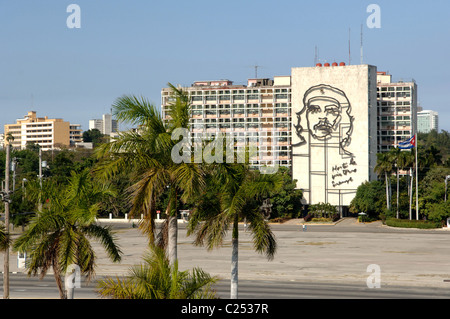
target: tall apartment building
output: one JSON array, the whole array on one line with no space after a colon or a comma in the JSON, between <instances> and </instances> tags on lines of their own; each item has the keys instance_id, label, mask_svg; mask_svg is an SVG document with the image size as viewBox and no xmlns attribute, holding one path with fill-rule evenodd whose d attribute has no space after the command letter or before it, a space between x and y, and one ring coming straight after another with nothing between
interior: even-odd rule
<instances>
[{"instance_id":1,"label":"tall apartment building","mask_svg":"<svg viewBox=\"0 0 450 319\"><path fill-rule=\"evenodd\" d=\"M398 145L398 143L407 140L417 132L417 85L414 81L406 82L401 81L397 82L392 82L392 76L384 72L377 72L378 125L377 137L378 141L378 152L384 152Z\"/></svg>"},{"instance_id":2,"label":"tall apartment building","mask_svg":"<svg viewBox=\"0 0 450 319\"><path fill-rule=\"evenodd\" d=\"M417 86L415 82L393 82L391 76L383 72L377 72L377 67L369 65L319 64L314 67L292 68L290 76L276 76L272 79L249 79L246 85L235 85L229 80L195 82L186 89L191 97L192 107L190 120L192 137L199 137L220 132L249 140L257 138L260 151L256 160L250 163L255 167L277 165L289 167L304 195L304 205L327 202L342 208L344 213L362 182L377 179L374 169L377 153L386 151L411 137L417 131ZM161 93L162 117L167 118L167 107L173 99L169 88L164 88Z\"/></svg>"},{"instance_id":3,"label":"tall apartment building","mask_svg":"<svg viewBox=\"0 0 450 319\"><path fill-rule=\"evenodd\" d=\"M113 119L111 114L103 114L102 119L93 119L89 121L89 129L97 129L103 134L107 135L111 135L118 132L118 125L117 121Z\"/></svg>"},{"instance_id":4,"label":"tall apartment building","mask_svg":"<svg viewBox=\"0 0 450 319\"><path fill-rule=\"evenodd\" d=\"M439 124L438 113L434 111L430 110L424 110L417 113L417 129L419 133L428 133L432 130L440 131L439 130Z\"/></svg>"},{"instance_id":5,"label":"tall apartment building","mask_svg":"<svg viewBox=\"0 0 450 319\"><path fill-rule=\"evenodd\" d=\"M209 81L196 81L189 87L185 88L191 97L192 105L191 110L190 129L192 138L212 137L220 132L224 136L231 136L242 141L237 147L237 152L251 141L258 149L258 154L250 158L250 165L255 168L278 165L287 167L291 167L291 87L290 76L275 76L273 80L269 79L249 79L246 85L234 85L232 81L227 80ZM161 101L163 117L167 119L167 106L172 100L170 88L163 88Z\"/></svg>"},{"instance_id":6,"label":"tall apartment building","mask_svg":"<svg viewBox=\"0 0 450 319\"><path fill-rule=\"evenodd\" d=\"M35 111L30 111L23 119L17 119L15 124L8 124L4 126L4 135L7 136L10 132L14 139L11 144L15 148L22 149L26 148L27 143L32 143L39 144L43 150L48 150L63 147L68 147L78 142L82 141L81 125L77 124L72 124L61 119L49 119L47 116L43 117L37 117Z\"/></svg>"}]
</instances>

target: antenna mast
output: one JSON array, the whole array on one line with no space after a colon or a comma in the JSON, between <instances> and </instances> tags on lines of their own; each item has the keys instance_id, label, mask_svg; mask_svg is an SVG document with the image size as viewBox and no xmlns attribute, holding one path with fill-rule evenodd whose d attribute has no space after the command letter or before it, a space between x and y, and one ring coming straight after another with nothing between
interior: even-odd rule
<instances>
[{"instance_id":1,"label":"antenna mast","mask_svg":"<svg viewBox=\"0 0 450 319\"><path fill-rule=\"evenodd\" d=\"M361 64L363 64L363 24L361 24L361 43L360 47L361 53Z\"/></svg>"},{"instance_id":2,"label":"antenna mast","mask_svg":"<svg viewBox=\"0 0 450 319\"><path fill-rule=\"evenodd\" d=\"M315 55L314 64L315 66L318 62L318 50L316 45L315 48Z\"/></svg>"},{"instance_id":3,"label":"antenna mast","mask_svg":"<svg viewBox=\"0 0 450 319\"><path fill-rule=\"evenodd\" d=\"M255 70L255 79L259 78L258 77L257 75L257 71L258 67L261 67L257 65L254 66Z\"/></svg>"},{"instance_id":4,"label":"antenna mast","mask_svg":"<svg viewBox=\"0 0 450 319\"><path fill-rule=\"evenodd\" d=\"M349 28L349 36L348 40L349 48L348 46L349 50L349 65L351 65L351 34L350 36L351 32L351 28Z\"/></svg>"}]
</instances>

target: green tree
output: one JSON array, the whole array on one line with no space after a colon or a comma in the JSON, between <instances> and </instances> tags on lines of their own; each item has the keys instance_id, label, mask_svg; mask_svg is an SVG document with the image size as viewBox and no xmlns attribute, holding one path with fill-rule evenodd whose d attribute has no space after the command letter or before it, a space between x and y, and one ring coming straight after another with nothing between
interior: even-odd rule
<instances>
[{"instance_id":1,"label":"green tree","mask_svg":"<svg viewBox=\"0 0 450 319\"><path fill-rule=\"evenodd\" d=\"M37 213L32 219L28 229L18 238L14 242L14 250L22 252L28 252L30 259L27 265L29 275L35 275L40 274L41 278L45 276L48 270L52 268L61 299L71 298L71 291L66 291L63 286L62 277L73 264L79 266L82 273L89 281L94 274L96 256L89 239L96 239L102 244L112 261L117 262L121 260L121 252L110 228L96 224L96 217L98 206L96 202L101 193L105 194L109 192L102 186L100 187L90 179L87 171L72 175L69 185L63 188L59 185L52 189L51 194L43 208L42 212Z\"/></svg>"},{"instance_id":2,"label":"green tree","mask_svg":"<svg viewBox=\"0 0 450 319\"><path fill-rule=\"evenodd\" d=\"M4 251L9 246L10 242L10 238L6 231L5 225L1 224L0 225L0 251Z\"/></svg>"},{"instance_id":3,"label":"green tree","mask_svg":"<svg viewBox=\"0 0 450 319\"><path fill-rule=\"evenodd\" d=\"M59 183L65 183L70 178L71 174L75 167L74 159L74 155L73 151L64 150L57 152L50 164L50 175L57 179Z\"/></svg>"},{"instance_id":4,"label":"green tree","mask_svg":"<svg viewBox=\"0 0 450 319\"><path fill-rule=\"evenodd\" d=\"M414 150L406 151L404 150L399 153L396 159L396 163L399 170L404 171L408 171L412 172L415 164L415 159ZM409 215L412 216L412 197L413 181L414 179L411 173L411 176L407 175L410 182L407 187L409 196ZM397 213L400 205L399 200L401 195L399 194L400 190L397 186ZM398 214L396 218L399 218ZM399 175L399 173L396 174Z\"/></svg>"},{"instance_id":5,"label":"green tree","mask_svg":"<svg viewBox=\"0 0 450 319\"><path fill-rule=\"evenodd\" d=\"M284 167L280 167L276 174L280 175L283 182L283 185L280 190L276 192L272 192L271 196L270 196L272 204L271 218L287 216L294 218L298 217L299 213L300 213L303 206L301 202L303 195L303 191L297 188L297 181L293 180L288 168Z\"/></svg>"},{"instance_id":6,"label":"green tree","mask_svg":"<svg viewBox=\"0 0 450 319\"><path fill-rule=\"evenodd\" d=\"M314 217L323 218L321 217L329 218L334 216L337 214L337 210L336 206L334 206L328 203L318 203L309 206L309 213L313 215Z\"/></svg>"},{"instance_id":7,"label":"green tree","mask_svg":"<svg viewBox=\"0 0 450 319\"><path fill-rule=\"evenodd\" d=\"M359 186L355 196L351 202L350 207L350 211L354 214L358 213L363 212L367 213L370 217L374 218L378 218L381 212L385 211L384 205L386 193L385 192L383 182L379 181L372 181L370 182L366 182Z\"/></svg>"},{"instance_id":8,"label":"green tree","mask_svg":"<svg viewBox=\"0 0 450 319\"><path fill-rule=\"evenodd\" d=\"M191 272L187 271L179 271L178 266L178 262L171 264L162 248L155 246L151 246L151 254L144 257L144 263L140 265L132 267L128 276L122 279L107 278L98 282L98 292L100 296L118 299L216 299L216 294L211 285L217 282L217 278L209 275L199 268L194 268Z\"/></svg>"},{"instance_id":9,"label":"green tree","mask_svg":"<svg viewBox=\"0 0 450 319\"><path fill-rule=\"evenodd\" d=\"M388 153L378 153L377 156L377 162L374 168L374 171L379 175L384 175L385 179L386 195L386 206L387 210L391 210L390 185L390 177L393 171L393 163L391 155Z\"/></svg>"},{"instance_id":10,"label":"green tree","mask_svg":"<svg viewBox=\"0 0 450 319\"><path fill-rule=\"evenodd\" d=\"M210 174L209 183L205 194L198 197L198 201L192 212L188 228L188 235L195 234L195 245L205 245L209 250L222 246L224 238L230 228L232 233L231 284L231 299L238 298L238 247L239 241L238 222L244 220L249 223L249 229L253 236L253 242L255 250L266 255L269 260L273 258L277 247L275 238L261 210L262 201L269 197L272 192L278 190L283 186L279 175L273 174L261 174L255 170L250 170L246 164L216 164Z\"/></svg>"},{"instance_id":11,"label":"green tree","mask_svg":"<svg viewBox=\"0 0 450 319\"><path fill-rule=\"evenodd\" d=\"M95 147L104 142L105 142L105 135L101 133L98 129L90 129L90 130L83 132L82 139L83 137L83 142L92 142L94 146Z\"/></svg>"},{"instance_id":12,"label":"green tree","mask_svg":"<svg viewBox=\"0 0 450 319\"><path fill-rule=\"evenodd\" d=\"M132 173L133 184L128 190L131 200L131 216L145 216L138 227L149 237L150 243L154 243L155 237L154 232L155 204L159 196L166 191L169 197L166 211L168 227L168 258L173 263L177 258L177 237L178 227L177 218L178 208L177 201L179 197L184 203L204 186L203 173L199 165L187 162L174 162L172 154L174 147L180 140L177 134L177 129L189 127L189 120L190 100L186 92L169 84L172 89L174 100L169 106L168 118L164 121L156 107L143 98L132 96L123 96L116 100L113 106L114 113L117 119L123 122L128 122L139 127L138 131L121 133L118 138L99 147L97 151L98 158L102 160L98 165L98 171L103 177L110 178L121 171L127 171Z\"/></svg>"}]
</instances>

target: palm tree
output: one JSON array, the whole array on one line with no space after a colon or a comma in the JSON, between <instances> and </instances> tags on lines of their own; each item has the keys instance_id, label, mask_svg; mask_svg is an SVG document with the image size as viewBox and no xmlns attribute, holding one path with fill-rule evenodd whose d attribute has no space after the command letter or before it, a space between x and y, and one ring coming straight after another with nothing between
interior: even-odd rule
<instances>
[{"instance_id":1,"label":"palm tree","mask_svg":"<svg viewBox=\"0 0 450 319\"><path fill-rule=\"evenodd\" d=\"M4 225L0 225L0 251L4 251L5 249L9 247L10 241L8 234L6 233L6 229Z\"/></svg>"},{"instance_id":2,"label":"palm tree","mask_svg":"<svg viewBox=\"0 0 450 319\"><path fill-rule=\"evenodd\" d=\"M389 153L378 153L377 156L377 162L374 168L374 171L379 175L385 174L386 195L386 199L387 209L389 210L391 209L390 198L390 183L389 178L392 173L393 169L393 166L392 159Z\"/></svg>"},{"instance_id":3,"label":"palm tree","mask_svg":"<svg viewBox=\"0 0 450 319\"><path fill-rule=\"evenodd\" d=\"M96 201L101 194L109 193L103 186L99 187L89 178L89 173L85 171L78 174L72 174L68 186L62 189L57 187L53 188L53 192L42 209L31 221L28 229L15 241L13 246L16 251L29 252L30 259L27 265L29 275L35 275L39 274L42 279L49 269L53 270L54 275L61 299L73 297L72 291L66 291L63 287L61 276L65 274L73 265L77 265L84 276L90 280L95 273L95 253L90 243L91 238L100 241L113 262L119 262L121 258L121 251L110 228L101 226L95 223L98 207Z\"/></svg>"},{"instance_id":4,"label":"palm tree","mask_svg":"<svg viewBox=\"0 0 450 319\"><path fill-rule=\"evenodd\" d=\"M254 247L257 252L265 254L269 260L273 259L277 247L275 238L260 209L263 200L267 198L271 192L275 191L281 187L282 181L278 175L264 175L254 170L250 170L246 164L219 164L214 166L209 179L208 190L199 196L191 217L188 227L188 235L195 234L195 245L206 245L209 250L222 246L224 238L231 226L232 238L231 299L238 299L238 246L239 242L238 221L245 220L249 224L248 228L252 234Z\"/></svg>"},{"instance_id":5,"label":"palm tree","mask_svg":"<svg viewBox=\"0 0 450 319\"><path fill-rule=\"evenodd\" d=\"M399 163L400 154L402 153L402 150L396 147L394 147L388 152L391 161L396 170L397 189L396 194L396 217L398 220L399 216L399 174L400 170Z\"/></svg>"},{"instance_id":6,"label":"palm tree","mask_svg":"<svg viewBox=\"0 0 450 319\"><path fill-rule=\"evenodd\" d=\"M203 185L203 173L199 165L185 162L175 163L172 157L172 151L179 140L173 140L172 135L180 128L188 129L189 121L190 99L186 92L169 84L172 89L174 100L170 105L167 119L163 119L157 108L145 99L132 96L123 96L117 99L113 107L116 118L120 121L128 122L140 128L135 132L122 132L117 139L103 145L97 150L97 154L101 161L98 170L105 178L109 178L119 171L132 171L133 184L129 189L131 208L130 214L136 216L144 216L139 225L140 229L148 236L151 244L155 243L154 220L156 215L155 204L157 199L163 192L167 192L169 196L168 204L166 210L168 227L162 229L168 229L168 243L169 259L173 264L177 258L177 198L185 201L194 194L200 192Z\"/></svg>"},{"instance_id":7,"label":"palm tree","mask_svg":"<svg viewBox=\"0 0 450 319\"><path fill-rule=\"evenodd\" d=\"M411 170L414 165L415 157L412 151L401 151L399 155L397 160L397 164L400 170L405 170L409 169ZM413 177L411 173L411 183L408 183L409 205L409 212L410 218L411 220L412 212L412 199Z\"/></svg>"},{"instance_id":8,"label":"palm tree","mask_svg":"<svg viewBox=\"0 0 450 319\"><path fill-rule=\"evenodd\" d=\"M163 249L157 246L151 246L151 254L144 257L144 263L131 268L128 276L122 279L107 278L98 282L98 293L103 297L110 297L116 299L216 299L216 294L212 288L212 284L216 283L218 279L209 275L199 268L194 268L191 272L187 271L179 271L177 261L173 264L170 263Z\"/></svg>"}]
</instances>

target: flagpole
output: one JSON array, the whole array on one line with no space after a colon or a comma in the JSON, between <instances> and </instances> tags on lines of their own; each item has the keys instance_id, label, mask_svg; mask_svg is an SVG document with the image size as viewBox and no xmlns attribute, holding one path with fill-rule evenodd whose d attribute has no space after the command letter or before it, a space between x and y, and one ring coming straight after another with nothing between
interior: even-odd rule
<instances>
[{"instance_id":1,"label":"flagpole","mask_svg":"<svg viewBox=\"0 0 450 319\"><path fill-rule=\"evenodd\" d=\"M417 134L415 134L415 150L416 168L416 220L419 220L419 213L418 194L418 147Z\"/></svg>"}]
</instances>

